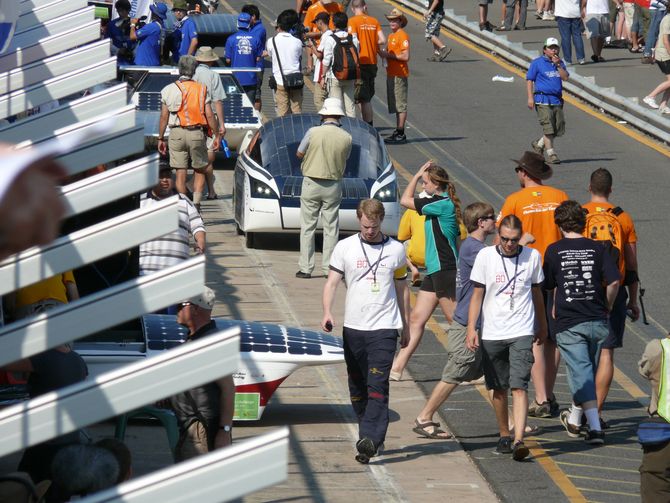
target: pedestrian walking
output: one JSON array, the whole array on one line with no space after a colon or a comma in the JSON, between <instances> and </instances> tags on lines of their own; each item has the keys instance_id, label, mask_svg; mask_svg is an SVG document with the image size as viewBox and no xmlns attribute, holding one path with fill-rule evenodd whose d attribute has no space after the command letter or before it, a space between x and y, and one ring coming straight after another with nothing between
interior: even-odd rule
<instances>
[{"instance_id":1,"label":"pedestrian walking","mask_svg":"<svg viewBox=\"0 0 670 503\"><path fill-rule=\"evenodd\" d=\"M436 62L445 60L451 52L451 48L447 47L439 38L441 28L441 24L444 17L444 0L428 0L429 5L423 17L425 22L425 38L432 43L433 48L433 52L432 56L428 57L428 61Z\"/></svg>"},{"instance_id":2,"label":"pedestrian walking","mask_svg":"<svg viewBox=\"0 0 670 503\"><path fill-rule=\"evenodd\" d=\"M569 75L564 62L559 57L559 43L556 38L550 37L545 42L542 55L531 62L526 76L527 84L527 104L528 108L536 111L539 122L543 130L543 136L538 140L531 143L535 152L546 155L550 164L560 164L560 159L554 149L554 139L563 135L565 131L565 121L563 109L563 87L562 82L568 79Z\"/></svg>"},{"instance_id":3,"label":"pedestrian walking","mask_svg":"<svg viewBox=\"0 0 670 503\"><path fill-rule=\"evenodd\" d=\"M405 345L408 339L406 317L409 306L409 296L406 279L405 255L403 245L382 233L381 226L385 214L383 204L375 199L367 199L360 202L357 210L360 232L337 243L331 258L329 274L323 292L323 318L321 324L323 330L331 332L338 322L332 312L337 288L344 280L347 289L342 332L351 403L358 420L359 438L356 444L357 453L355 460L364 464L381 451L389 424L389 373L400 330L402 334L400 344Z\"/></svg>"},{"instance_id":4,"label":"pedestrian walking","mask_svg":"<svg viewBox=\"0 0 670 503\"><path fill-rule=\"evenodd\" d=\"M533 361L532 345L535 340L540 345L546 340L547 330L543 298L540 286L544 278L542 270L542 258L537 250L519 245L523 232L522 220L513 215L507 215L502 219L498 230L500 241L499 245L481 250L475 260L470 276L474 288L469 306L466 345L472 352L481 346L483 366L487 389L493 390L493 403L500 434L496 450L500 454L511 454L514 460L521 461L530 453L523 440L525 431L528 402L527 390ZM513 396L513 441L509 429L508 396L510 388ZM480 340L476 327L480 314L484 316Z\"/></svg>"},{"instance_id":5,"label":"pedestrian walking","mask_svg":"<svg viewBox=\"0 0 670 503\"><path fill-rule=\"evenodd\" d=\"M553 317L556 321L556 340L568 372L568 382L572 396L572 407L561 412L560 419L570 437L579 438L583 414L587 417L588 428L585 437L586 443L596 445L604 444L604 435L602 431L597 406L595 377L602 346L609 334L608 315L614 303L619 285L619 272L616 264L602 243L583 236L586 225L586 211L578 202L569 200L561 203L555 210L554 219L564 237L547 248L544 260L545 289L554 299Z\"/></svg>"}]
</instances>

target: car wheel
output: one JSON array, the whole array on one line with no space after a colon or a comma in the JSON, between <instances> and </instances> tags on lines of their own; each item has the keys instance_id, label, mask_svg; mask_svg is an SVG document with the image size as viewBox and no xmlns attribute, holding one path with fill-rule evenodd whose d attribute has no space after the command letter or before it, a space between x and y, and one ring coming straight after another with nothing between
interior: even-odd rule
<instances>
[{"instance_id":1,"label":"car wheel","mask_svg":"<svg viewBox=\"0 0 670 503\"><path fill-rule=\"evenodd\" d=\"M246 247L250 249L254 249L255 239L255 233L250 232L246 232Z\"/></svg>"}]
</instances>

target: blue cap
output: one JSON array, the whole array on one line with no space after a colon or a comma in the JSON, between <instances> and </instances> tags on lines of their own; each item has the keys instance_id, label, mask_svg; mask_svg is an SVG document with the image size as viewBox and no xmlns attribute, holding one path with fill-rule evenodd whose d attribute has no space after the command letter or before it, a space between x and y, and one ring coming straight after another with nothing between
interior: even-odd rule
<instances>
[{"instance_id":1,"label":"blue cap","mask_svg":"<svg viewBox=\"0 0 670 503\"><path fill-rule=\"evenodd\" d=\"M157 3L149 6L151 12L162 20L166 20L167 16L168 6L164 3Z\"/></svg>"},{"instance_id":2,"label":"blue cap","mask_svg":"<svg viewBox=\"0 0 670 503\"><path fill-rule=\"evenodd\" d=\"M240 13L238 17L237 24L238 29L248 29L251 23L251 15L248 13Z\"/></svg>"}]
</instances>

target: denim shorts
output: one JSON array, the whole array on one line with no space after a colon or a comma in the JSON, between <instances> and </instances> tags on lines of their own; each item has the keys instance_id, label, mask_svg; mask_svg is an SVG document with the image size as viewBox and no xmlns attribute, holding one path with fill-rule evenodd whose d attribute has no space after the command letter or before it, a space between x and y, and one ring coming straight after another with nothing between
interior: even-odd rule
<instances>
[{"instance_id":1,"label":"denim shorts","mask_svg":"<svg viewBox=\"0 0 670 503\"><path fill-rule=\"evenodd\" d=\"M503 340L482 340L481 345L483 366L487 390L519 389L527 390L531 370L534 360L532 349L533 336L529 335Z\"/></svg>"},{"instance_id":2,"label":"denim shorts","mask_svg":"<svg viewBox=\"0 0 670 503\"><path fill-rule=\"evenodd\" d=\"M596 391L594 378L603 344L609 333L607 320L583 322L558 333L556 338L560 353L566 363L569 387L573 396L574 403L578 405L588 401L596 400Z\"/></svg>"}]
</instances>

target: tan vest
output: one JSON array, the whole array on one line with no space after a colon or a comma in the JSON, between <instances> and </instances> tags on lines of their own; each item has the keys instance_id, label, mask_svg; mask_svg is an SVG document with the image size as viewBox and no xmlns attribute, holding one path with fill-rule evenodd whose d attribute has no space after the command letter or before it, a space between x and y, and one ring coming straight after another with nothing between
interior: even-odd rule
<instances>
[{"instance_id":1,"label":"tan vest","mask_svg":"<svg viewBox=\"0 0 670 503\"><path fill-rule=\"evenodd\" d=\"M305 177L330 180L340 180L343 176L348 158L351 152L352 138L350 134L340 127L329 124L325 124L310 129L309 144L301 165L302 172Z\"/></svg>"}]
</instances>

